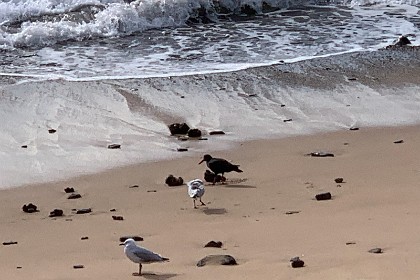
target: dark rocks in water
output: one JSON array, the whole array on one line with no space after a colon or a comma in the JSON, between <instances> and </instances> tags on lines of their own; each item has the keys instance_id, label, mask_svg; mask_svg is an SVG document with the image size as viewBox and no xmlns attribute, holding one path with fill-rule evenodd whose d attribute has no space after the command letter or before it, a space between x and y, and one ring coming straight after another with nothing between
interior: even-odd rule
<instances>
[{"instance_id":1,"label":"dark rocks in water","mask_svg":"<svg viewBox=\"0 0 420 280\"><path fill-rule=\"evenodd\" d=\"M114 208L109 210L111 212L116 212L116 209Z\"/></svg>"},{"instance_id":2,"label":"dark rocks in water","mask_svg":"<svg viewBox=\"0 0 420 280\"><path fill-rule=\"evenodd\" d=\"M187 134L190 129L190 127L185 123L174 123L168 126L170 131L171 135L179 135L179 134L183 135Z\"/></svg>"},{"instance_id":3,"label":"dark rocks in water","mask_svg":"<svg viewBox=\"0 0 420 280\"><path fill-rule=\"evenodd\" d=\"M411 43L411 41L405 36L400 36L397 41L394 45L394 46L398 46L402 47L403 46L410 45Z\"/></svg>"},{"instance_id":4,"label":"dark rocks in water","mask_svg":"<svg viewBox=\"0 0 420 280\"><path fill-rule=\"evenodd\" d=\"M342 178L336 178L333 180L337 183L343 183L344 181L344 179Z\"/></svg>"},{"instance_id":5,"label":"dark rocks in water","mask_svg":"<svg viewBox=\"0 0 420 280\"><path fill-rule=\"evenodd\" d=\"M398 140L393 142L395 144L400 144L405 142L402 140Z\"/></svg>"},{"instance_id":6,"label":"dark rocks in water","mask_svg":"<svg viewBox=\"0 0 420 280\"><path fill-rule=\"evenodd\" d=\"M169 186L179 186L183 184L184 182L182 178L180 177L177 178L172 175L170 175L166 178L165 183Z\"/></svg>"},{"instance_id":7,"label":"dark rocks in water","mask_svg":"<svg viewBox=\"0 0 420 280\"><path fill-rule=\"evenodd\" d=\"M67 187L64 189L65 193L71 193L75 192L74 188L72 187Z\"/></svg>"},{"instance_id":8,"label":"dark rocks in water","mask_svg":"<svg viewBox=\"0 0 420 280\"><path fill-rule=\"evenodd\" d=\"M85 214L90 213L92 212L91 208L84 208L76 210L76 214Z\"/></svg>"},{"instance_id":9,"label":"dark rocks in water","mask_svg":"<svg viewBox=\"0 0 420 280\"><path fill-rule=\"evenodd\" d=\"M120 149L121 147L121 145L119 144L110 144L109 146L108 144L108 149Z\"/></svg>"},{"instance_id":10,"label":"dark rocks in water","mask_svg":"<svg viewBox=\"0 0 420 280\"><path fill-rule=\"evenodd\" d=\"M372 248L374 249L370 249L368 252L370 253L379 254L383 253L383 250L380 248Z\"/></svg>"},{"instance_id":11,"label":"dark rocks in water","mask_svg":"<svg viewBox=\"0 0 420 280\"><path fill-rule=\"evenodd\" d=\"M222 247L223 243L220 241L209 241L208 243L203 246L205 247L220 248Z\"/></svg>"},{"instance_id":12,"label":"dark rocks in water","mask_svg":"<svg viewBox=\"0 0 420 280\"><path fill-rule=\"evenodd\" d=\"M120 221L124 220L123 216L112 216L113 221L114 220L118 220Z\"/></svg>"},{"instance_id":13,"label":"dark rocks in water","mask_svg":"<svg viewBox=\"0 0 420 280\"><path fill-rule=\"evenodd\" d=\"M202 267L206 265L237 265L237 263L235 259L232 256L228 255L209 255L198 261L197 265L198 267Z\"/></svg>"},{"instance_id":14,"label":"dark rocks in water","mask_svg":"<svg viewBox=\"0 0 420 280\"><path fill-rule=\"evenodd\" d=\"M226 180L227 179L223 176L214 174L214 173L209 170L206 170L204 174L204 178L206 182L212 182L210 183L217 182L225 182Z\"/></svg>"},{"instance_id":15,"label":"dark rocks in water","mask_svg":"<svg viewBox=\"0 0 420 280\"><path fill-rule=\"evenodd\" d=\"M325 193L318 194L315 196L316 200L320 201L321 200L330 200L332 197L331 193L329 192Z\"/></svg>"},{"instance_id":16,"label":"dark rocks in water","mask_svg":"<svg viewBox=\"0 0 420 280\"><path fill-rule=\"evenodd\" d=\"M90 238L86 236L83 237L81 237L81 240L88 240Z\"/></svg>"},{"instance_id":17,"label":"dark rocks in water","mask_svg":"<svg viewBox=\"0 0 420 280\"><path fill-rule=\"evenodd\" d=\"M83 197L79 194L77 193L73 193L69 195L67 199L77 199Z\"/></svg>"},{"instance_id":18,"label":"dark rocks in water","mask_svg":"<svg viewBox=\"0 0 420 280\"><path fill-rule=\"evenodd\" d=\"M283 122L291 122L293 120L291 119L287 119L283 120Z\"/></svg>"},{"instance_id":19,"label":"dark rocks in water","mask_svg":"<svg viewBox=\"0 0 420 280\"><path fill-rule=\"evenodd\" d=\"M128 188L139 188L139 185L133 185Z\"/></svg>"},{"instance_id":20,"label":"dark rocks in water","mask_svg":"<svg viewBox=\"0 0 420 280\"><path fill-rule=\"evenodd\" d=\"M193 14L187 19L187 24L195 24L200 23L204 24L213 23L212 16L206 8L201 6L202 7L193 10Z\"/></svg>"},{"instance_id":21,"label":"dark rocks in water","mask_svg":"<svg viewBox=\"0 0 420 280\"><path fill-rule=\"evenodd\" d=\"M6 246L9 245L14 245L18 244L18 242L12 241L9 241L1 243Z\"/></svg>"},{"instance_id":22,"label":"dark rocks in water","mask_svg":"<svg viewBox=\"0 0 420 280\"><path fill-rule=\"evenodd\" d=\"M352 127L348 130L352 131L356 131L360 129L357 127Z\"/></svg>"},{"instance_id":23,"label":"dark rocks in water","mask_svg":"<svg viewBox=\"0 0 420 280\"><path fill-rule=\"evenodd\" d=\"M124 241L131 238L132 239L136 241L143 241L144 239L142 237L138 236L134 235L136 236L123 236L119 238L120 243L121 242L125 242Z\"/></svg>"},{"instance_id":24,"label":"dark rocks in water","mask_svg":"<svg viewBox=\"0 0 420 280\"><path fill-rule=\"evenodd\" d=\"M29 213L38 212L37 207L37 206L31 203L27 204L29 205L23 205L22 209L25 213Z\"/></svg>"},{"instance_id":25,"label":"dark rocks in water","mask_svg":"<svg viewBox=\"0 0 420 280\"><path fill-rule=\"evenodd\" d=\"M22 145L21 148L27 148L29 146L25 145Z\"/></svg>"},{"instance_id":26,"label":"dark rocks in water","mask_svg":"<svg viewBox=\"0 0 420 280\"><path fill-rule=\"evenodd\" d=\"M223 131L211 131L210 130L209 135L223 135L226 133Z\"/></svg>"},{"instance_id":27,"label":"dark rocks in water","mask_svg":"<svg viewBox=\"0 0 420 280\"><path fill-rule=\"evenodd\" d=\"M291 265L293 268L297 268L304 267L304 261L302 260L298 257L293 257L295 258L290 259Z\"/></svg>"},{"instance_id":28,"label":"dark rocks in water","mask_svg":"<svg viewBox=\"0 0 420 280\"><path fill-rule=\"evenodd\" d=\"M306 154L311 156L314 157L334 157L334 154L333 153L321 152L311 152L310 154Z\"/></svg>"},{"instance_id":29,"label":"dark rocks in water","mask_svg":"<svg viewBox=\"0 0 420 280\"><path fill-rule=\"evenodd\" d=\"M356 81L359 80L355 77L350 77L346 80L351 81Z\"/></svg>"},{"instance_id":30,"label":"dark rocks in water","mask_svg":"<svg viewBox=\"0 0 420 280\"><path fill-rule=\"evenodd\" d=\"M257 12L254 8L247 4L246 4L241 7L241 12L242 14L246 14L248 16L254 16L258 13Z\"/></svg>"},{"instance_id":31,"label":"dark rocks in water","mask_svg":"<svg viewBox=\"0 0 420 280\"><path fill-rule=\"evenodd\" d=\"M63 216L63 210L59 209L54 209L54 210L50 212L49 217L58 217Z\"/></svg>"},{"instance_id":32,"label":"dark rocks in water","mask_svg":"<svg viewBox=\"0 0 420 280\"><path fill-rule=\"evenodd\" d=\"M50 134L54 134L57 130L53 129L49 129L48 131Z\"/></svg>"},{"instance_id":33,"label":"dark rocks in water","mask_svg":"<svg viewBox=\"0 0 420 280\"><path fill-rule=\"evenodd\" d=\"M188 148L178 148L177 151L180 152L184 152L188 151Z\"/></svg>"},{"instance_id":34,"label":"dark rocks in water","mask_svg":"<svg viewBox=\"0 0 420 280\"><path fill-rule=\"evenodd\" d=\"M202 133L201 130L194 128L196 129L190 129L187 134L189 136L187 137L197 138L201 137Z\"/></svg>"}]
</instances>

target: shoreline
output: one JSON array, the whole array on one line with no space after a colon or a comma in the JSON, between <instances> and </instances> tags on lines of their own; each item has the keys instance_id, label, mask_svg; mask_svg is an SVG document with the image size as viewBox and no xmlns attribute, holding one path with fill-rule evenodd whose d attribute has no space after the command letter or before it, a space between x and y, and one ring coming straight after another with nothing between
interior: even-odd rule
<instances>
[{"instance_id":1,"label":"shoreline","mask_svg":"<svg viewBox=\"0 0 420 280\"><path fill-rule=\"evenodd\" d=\"M17 183L3 175L0 182L4 186L17 186L36 181L54 180L83 173L94 173L117 165L124 166L139 162L146 162L183 156L173 152L180 148L189 148L189 153L198 154L208 149L217 150L228 148L235 142L252 139L281 138L290 136L338 130L355 126L364 127L420 124L418 90L420 83L420 49L401 48L394 50L381 50L369 52L351 53L337 56L249 69L226 73L151 79L138 79L121 81L81 82L51 81L10 85L5 81L0 107L6 120L5 135L14 136L1 139L4 165L0 173L20 179ZM169 136L167 125L175 122L188 122L190 126L199 128L205 133L212 130L222 130L228 133L222 137L213 138L207 143L177 141ZM124 144L116 159L115 153L106 150L106 146L113 143ZM46 131L51 128L56 129L58 133L51 135ZM29 171L22 175L21 169ZM18 148L27 145L27 149Z\"/></svg>"},{"instance_id":2,"label":"shoreline","mask_svg":"<svg viewBox=\"0 0 420 280\"><path fill-rule=\"evenodd\" d=\"M420 229L414 222L418 213L417 201L420 196L418 189L420 150L420 126L386 128L361 128L357 131L343 131L282 139L245 142L234 149L213 154L241 165L244 173L227 173L229 184L212 186L207 183L204 200L207 205L194 210L185 185L178 187L167 187L164 181L169 172L186 180L198 178L204 173L205 167L197 164L200 158L191 157L139 165L67 181L35 186L0 190L0 235L4 241L17 241L17 245L3 246L0 261L3 273L9 279L22 279L31 275L38 275L40 279L131 279L137 267L127 259L118 245L119 236L140 234L145 240L139 244L171 258L170 263L145 265L145 272L155 274L153 279L212 279L229 275L229 279L242 279L245 274L252 279L263 276L267 279L279 276L289 279L337 279L337 274L341 277L379 279L394 279L398 275L407 280L418 273L416 247L420 241L415 233ZM197 268L194 263L208 254L231 254L240 263L234 267L212 267ZM304 155L313 151L327 151L335 154L334 158L315 158ZM82 198L69 201L63 190L68 186L73 186ZM21 212L21 206L30 202L36 204L41 212L29 214ZM305 261L305 267L297 270L290 267L289 259L298 256ZM315 194L331 191L334 199L324 202L314 200ZM223 241L223 249L201 248L210 240ZM48 218L48 213L55 208L64 209L65 217ZM76 215L70 209L92 207L92 214ZM366 251L379 246L385 252L377 256ZM339 187L333 180L337 177L343 177L345 182ZM122 215L124 221L112 221L111 215ZM78 271L71 267L81 263L85 268ZM404 266L404 271L394 270L395 266ZM292 215L286 215L286 211L299 211ZM392 143L398 140L405 140L400 144ZM88 235L88 241L79 239ZM139 188L129 188L136 184Z\"/></svg>"}]
</instances>

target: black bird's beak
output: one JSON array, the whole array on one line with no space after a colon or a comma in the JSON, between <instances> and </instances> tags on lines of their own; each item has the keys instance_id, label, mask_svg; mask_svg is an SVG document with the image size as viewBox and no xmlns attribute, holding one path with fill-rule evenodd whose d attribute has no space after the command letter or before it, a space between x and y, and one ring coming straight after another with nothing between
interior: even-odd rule
<instances>
[{"instance_id":1,"label":"black bird's beak","mask_svg":"<svg viewBox=\"0 0 420 280\"><path fill-rule=\"evenodd\" d=\"M201 164L204 160L203 158L198 164Z\"/></svg>"},{"instance_id":2,"label":"black bird's beak","mask_svg":"<svg viewBox=\"0 0 420 280\"><path fill-rule=\"evenodd\" d=\"M119 246L124 246L124 243L120 243Z\"/></svg>"}]
</instances>

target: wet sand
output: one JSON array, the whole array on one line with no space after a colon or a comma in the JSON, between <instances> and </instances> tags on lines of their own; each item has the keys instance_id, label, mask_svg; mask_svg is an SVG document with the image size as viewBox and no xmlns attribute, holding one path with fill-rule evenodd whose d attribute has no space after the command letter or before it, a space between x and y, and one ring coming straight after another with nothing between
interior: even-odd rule
<instances>
[{"instance_id":1,"label":"wet sand","mask_svg":"<svg viewBox=\"0 0 420 280\"><path fill-rule=\"evenodd\" d=\"M244 172L225 174L229 182L224 185L207 185L203 200L207 205L194 210L186 186L168 187L164 182L169 174L180 176L186 181L203 177L205 166L198 164L202 157L188 156L174 160L135 165L64 181L0 190L0 242L14 241L19 243L0 247L0 268L4 279L132 279L139 266L126 259L118 237L137 234L145 239L140 245L171 259L169 263L144 265L145 279L379 279L415 279L420 272L419 263L420 226L418 222L420 191L420 126L402 126L377 128L362 127L354 132L347 129L336 132L269 140L262 140L239 143L232 150L212 152L212 156L224 158L239 165ZM236 258L238 266L214 266L196 267L196 262L209 254L229 254ZM68 201L64 188L72 186L83 197ZM306 262L304 268L291 268L289 260L297 255ZM29 214L22 211L21 206L31 202L38 206L39 212ZM333 153L334 157L318 158L305 155L317 151ZM315 194L330 192L333 199L326 201L315 201ZM202 248L210 240L223 241L223 248ZM51 218L47 215L57 207L64 211L64 217ZM92 213L76 215L72 209L92 208ZM378 246L383 249L383 254L372 254L367 251ZM112 215L123 216L124 220L118 221L112 219ZM334 179L342 176L345 182L337 184ZM84 265L84 269L73 269L78 264ZM419 77L403 78L412 81ZM393 143L400 140L404 143Z\"/></svg>"}]
</instances>

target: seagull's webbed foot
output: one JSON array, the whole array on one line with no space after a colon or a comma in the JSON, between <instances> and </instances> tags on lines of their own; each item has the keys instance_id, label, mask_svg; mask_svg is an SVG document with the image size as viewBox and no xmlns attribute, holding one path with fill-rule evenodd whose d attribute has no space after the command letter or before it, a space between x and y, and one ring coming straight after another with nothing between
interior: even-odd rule
<instances>
[{"instance_id":1,"label":"seagull's webbed foot","mask_svg":"<svg viewBox=\"0 0 420 280\"><path fill-rule=\"evenodd\" d=\"M202 206L206 206L206 204L200 199L200 200Z\"/></svg>"}]
</instances>

